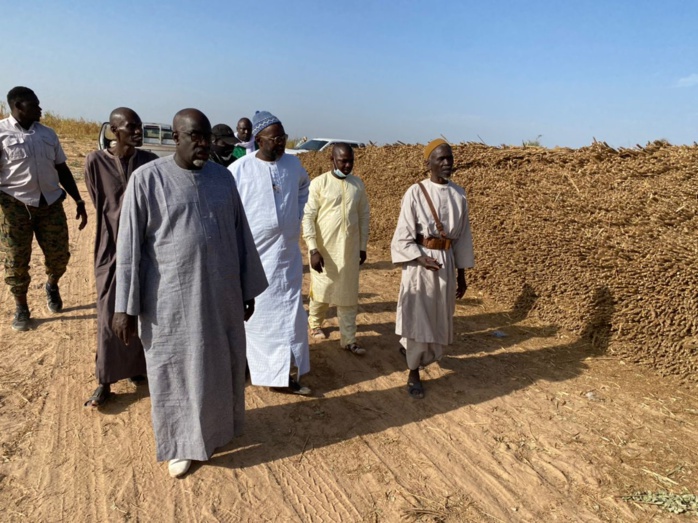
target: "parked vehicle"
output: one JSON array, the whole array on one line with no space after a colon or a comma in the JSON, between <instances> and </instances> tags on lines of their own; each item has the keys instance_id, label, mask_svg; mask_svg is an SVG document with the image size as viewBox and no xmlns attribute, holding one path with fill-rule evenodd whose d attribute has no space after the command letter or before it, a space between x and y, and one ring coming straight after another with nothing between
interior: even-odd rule
<instances>
[{"instance_id":1,"label":"parked vehicle","mask_svg":"<svg viewBox=\"0 0 698 523\"><path fill-rule=\"evenodd\" d=\"M168 124L152 123L143 123L143 144L140 148L154 153L161 157L174 154L175 150L175 143L173 139L173 133L172 126ZM104 122L101 127L98 142L99 149L106 149L112 146L115 139L108 122Z\"/></svg>"},{"instance_id":2,"label":"parked vehicle","mask_svg":"<svg viewBox=\"0 0 698 523\"><path fill-rule=\"evenodd\" d=\"M346 143L353 148L366 147L365 143L352 140L325 138L313 138L297 145L291 149L286 149L286 154L296 155L312 151L323 151L331 147L335 143Z\"/></svg>"}]
</instances>

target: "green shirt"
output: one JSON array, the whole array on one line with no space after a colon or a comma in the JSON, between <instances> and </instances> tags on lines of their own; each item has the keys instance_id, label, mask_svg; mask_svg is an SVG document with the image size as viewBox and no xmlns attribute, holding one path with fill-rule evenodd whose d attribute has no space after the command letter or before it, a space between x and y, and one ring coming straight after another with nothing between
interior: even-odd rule
<instances>
[{"instance_id":1,"label":"green shirt","mask_svg":"<svg viewBox=\"0 0 698 523\"><path fill-rule=\"evenodd\" d=\"M241 157L245 156L247 151L246 148L238 145L236 145L233 150L233 156L237 159L241 158Z\"/></svg>"}]
</instances>

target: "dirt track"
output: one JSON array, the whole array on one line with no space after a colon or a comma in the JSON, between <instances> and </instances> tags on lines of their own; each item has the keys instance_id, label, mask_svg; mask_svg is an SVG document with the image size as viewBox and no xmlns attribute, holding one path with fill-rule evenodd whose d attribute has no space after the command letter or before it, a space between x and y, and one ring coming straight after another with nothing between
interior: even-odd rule
<instances>
[{"instance_id":1,"label":"dirt track","mask_svg":"<svg viewBox=\"0 0 698 523\"><path fill-rule=\"evenodd\" d=\"M553 325L542 324L526 316L528 304L504 311L472 287L457 309L457 341L441 364L427 369L425 401L409 400L404 387L405 373L393 327L399 272L390 266L388 252L373 247L362 275L360 334L370 353L359 359L339 349L336 327L331 340L311 345L313 399L279 395L260 388L247 387L247 432L180 481L169 478L164 464L156 464L147 391L123 382L115 386L116 397L101 413L81 406L94 387L93 366L96 326L92 247L95 220L90 206L91 222L82 233L71 223L72 260L61 286L66 308L62 315L50 315L44 304L40 250L34 253L30 299L36 329L20 334L10 330L11 298L5 286L0 289L0 445L0 503L4 521L527 521L687 521L686 516L676 516L620 498L639 490L698 491L697 450L698 397L685 385L609 356Z\"/></svg>"}]
</instances>

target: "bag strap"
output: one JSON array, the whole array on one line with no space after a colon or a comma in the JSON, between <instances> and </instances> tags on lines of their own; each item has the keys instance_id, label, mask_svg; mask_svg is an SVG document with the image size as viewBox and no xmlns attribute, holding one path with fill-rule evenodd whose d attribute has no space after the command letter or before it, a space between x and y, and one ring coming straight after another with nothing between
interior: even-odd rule
<instances>
[{"instance_id":1,"label":"bag strap","mask_svg":"<svg viewBox=\"0 0 698 523\"><path fill-rule=\"evenodd\" d=\"M442 237L446 237L444 230L443 225L440 220L437 213L432 201L427 191L422 182L417 182L424 195L435 221L437 229Z\"/></svg>"}]
</instances>

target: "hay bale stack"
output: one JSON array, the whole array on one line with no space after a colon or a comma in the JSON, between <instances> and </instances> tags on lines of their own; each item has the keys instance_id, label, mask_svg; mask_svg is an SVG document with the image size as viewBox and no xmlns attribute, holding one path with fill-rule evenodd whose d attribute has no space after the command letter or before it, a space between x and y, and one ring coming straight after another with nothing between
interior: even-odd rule
<instances>
[{"instance_id":1,"label":"hay bale stack","mask_svg":"<svg viewBox=\"0 0 698 523\"><path fill-rule=\"evenodd\" d=\"M476 253L476 269L469 273L470 286L484 290L503 305L513 305L523 288L532 289L538 297L533 312L541 319L589 337L595 346L651 366L659 371L698 381L698 160L698 146L673 146L659 140L644 147L617 150L600 141L579 149L526 147L493 147L472 143L455 145L456 181L467 189ZM381 147L369 147L357 151L355 173L365 181L372 207L371 241L387 248L396 223L402 196L408 187L426 176L421 146L393 145ZM312 177L331 169L327 153L307 153L300 157ZM598 322L610 316L611 328Z\"/></svg>"}]
</instances>

